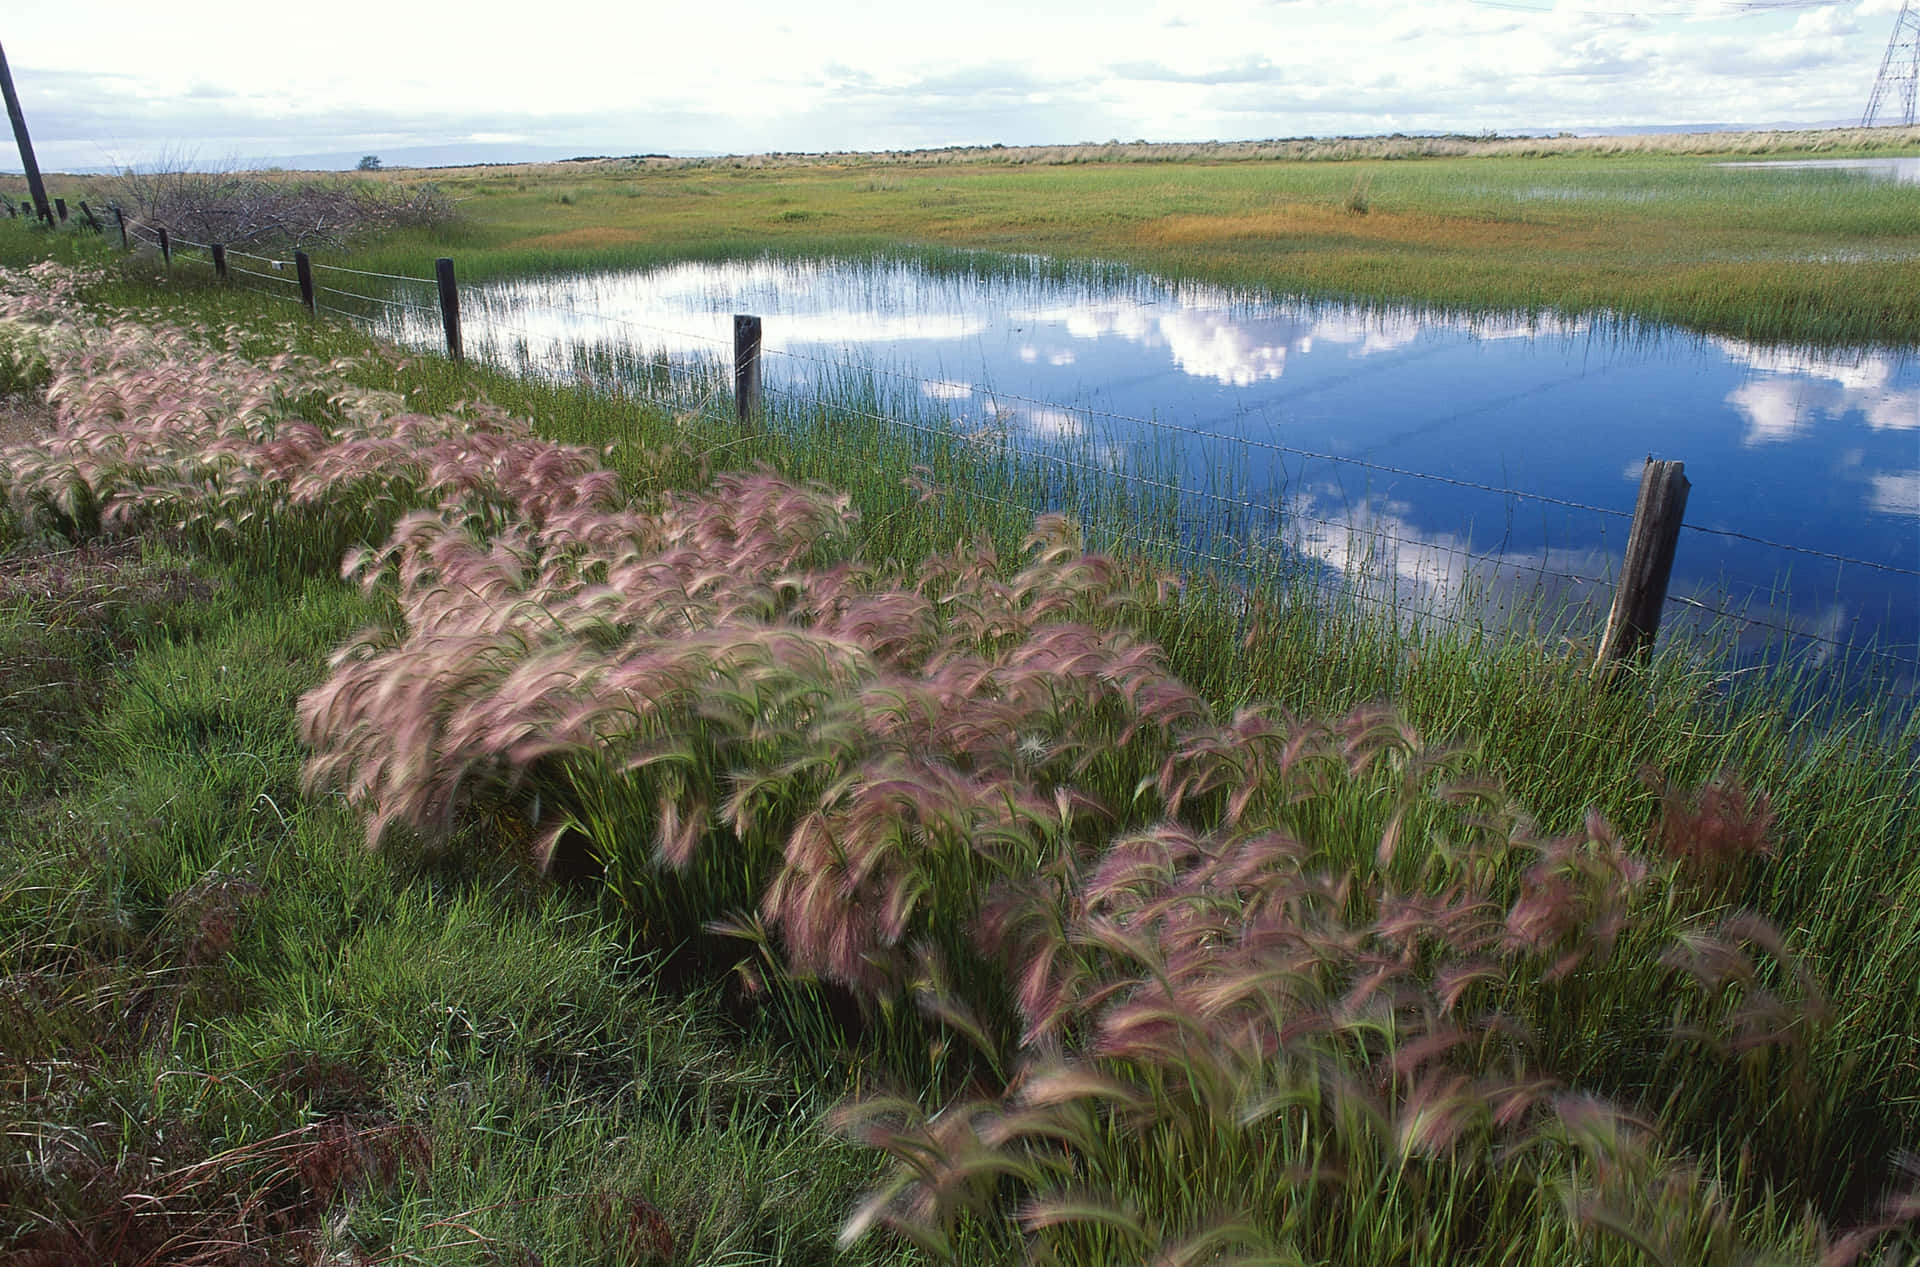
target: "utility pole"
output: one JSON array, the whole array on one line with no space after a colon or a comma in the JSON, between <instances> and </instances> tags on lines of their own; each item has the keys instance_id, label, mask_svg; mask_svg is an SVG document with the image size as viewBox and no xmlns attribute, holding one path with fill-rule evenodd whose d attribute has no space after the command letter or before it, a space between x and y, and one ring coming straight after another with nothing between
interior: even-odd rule
<instances>
[{"instance_id":1,"label":"utility pole","mask_svg":"<svg viewBox=\"0 0 1920 1267\"><path fill-rule=\"evenodd\" d=\"M1903 0L1861 123L1863 128L1876 126L1882 107L1892 93L1899 94L1900 124L1911 128L1916 122L1916 90L1920 88L1920 14L1909 0Z\"/></svg>"},{"instance_id":2,"label":"utility pole","mask_svg":"<svg viewBox=\"0 0 1920 1267\"><path fill-rule=\"evenodd\" d=\"M24 169L39 218L51 226L54 220L34 154L28 130L5 57L4 49L0 46L0 86L21 156Z\"/></svg>"}]
</instances>

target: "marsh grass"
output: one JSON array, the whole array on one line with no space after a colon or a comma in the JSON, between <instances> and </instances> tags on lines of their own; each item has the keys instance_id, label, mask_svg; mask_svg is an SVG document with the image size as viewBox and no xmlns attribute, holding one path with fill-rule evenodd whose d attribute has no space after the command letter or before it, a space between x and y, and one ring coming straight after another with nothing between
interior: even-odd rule
<instances>
[{"instance_id":1,"label":"marsh grass","mask_svg":"<svg viewBox=\"0 0 1920 1267\"><path fill-rule=\"evenodd\" d=\"M125 799L108 821L159 820L128 874L146 911L169 911L188 958L230 936L218 911L275 888L239 868L281 839L233 752L271 751L271 804L325 806L332 787L368 817L323 809L331 832L369 832L395 853L328 864L375 870L423 854L514 893L534 883L513 861L582 850L624 912L623 936L657 954L703 939L819 1050L789 1058L862 1090L841 1124L895 1170L842 1230L859 1253L894 1254L883 1228L936 1257L1203 1260L1234 1249L1329 1262L1831 1261L1898 1247L1917 1086L1900 1044L1917 1023L1913 732L1868 713L1807 730L1789 695L1721 691L1711 668L1670 653L1610 691L1531 638L1424 627L1243 578L1197 575L1175 593L1138 561L1091 552L1073 525L994 509L993 482L930 491L918 442L847 450L805 430L651 412L621 396L374 354L335 330L249 326L236 299L182 291L216 349L127 332L123 360L61 343L56 315L29 322L64 429L8 466L20 522L79 537L139 525L227 558L308 556L227 526L236 486L277 507L383 483L358 562L366 633L344 643L323 679L313 638L275 675L257 650L240 662L273 708L274 743L210 669L274 639L270 627L238 627L197 670L130 679L129 747L199 772L192 797ZM510 963L550 952L518 948L455 985L385 986L403 1017L423 998L503 988L508 993L386 1030L302 1003L331 1050L369 1032L429 1071L526 1044ZM227 463L210 483L203 443L177 448L89 388L80 368L196 384L184 434L213 436ZM567 1182L558 1150L548 1191L597 1191L595 1234L690 1243L701 1222L651 1189ZM458 1144L476 1106L522 1102L505 1074L448 1106L419 1077L399 1099L477 1176L492 1173ZM702 1243L824 1252L821 1178L800 1226L746 1210ZM637 1003L615 986L640 970L598 963L568 1025ZM408 1237L457 1239L449 1194L409 1207ZM305 676L306 797L286 709L288 672ZM255 405L256 363L292 338L305 352L271 368L291 390ZM208 854L204 835L239 818L250 835ZM532 1136L540 1116L488 1110L487 1121ZM821 1147L778 1133L780 1165ZM449 918L423 897L400 927ZM961 446L958 471L995 472Z\"/></svg>"},{"instance_id":2,"label":"marsh grass","mask_svg":"<svg viewBox=\"0 0 1920 1267\"><path fill-rule=\"evenodd\" d=\"M1120 262L1165 276L1275 293L1390 305L1425 304L1456 313L1550 312L1656 321L1762 341L1908 345L1920 340L1912 224L1902 186L1849 172L1722 167L1724 154L1685 155L1683 144L1640 139L1572 142L1549 159L1517 152L1391 160L1356 149L1335 162L1180 161L942 164L932 157L891 164L796 164L743 171L724 165L608 165L565 173L567 187L646 196L590 196L558 209L541 174L448 173L444 184L462 205L462 226L445 234L401 233L362 256L374 269L417 273L420 259L454 250L464 277L487 278L646 266L684 258L748 258L769 251L797 257L978 250L1041 255L1091 266ZM1806 139L1802 156L1856 152L1847 141ZM1354 188L1365 188L1368 215L1351 214L1345 204ZM1728 143L1765 147L1781 141L1745 136ZM1896 147L1911 146L1911 134L1888 134Z\"/></svg>"}]
</instances>

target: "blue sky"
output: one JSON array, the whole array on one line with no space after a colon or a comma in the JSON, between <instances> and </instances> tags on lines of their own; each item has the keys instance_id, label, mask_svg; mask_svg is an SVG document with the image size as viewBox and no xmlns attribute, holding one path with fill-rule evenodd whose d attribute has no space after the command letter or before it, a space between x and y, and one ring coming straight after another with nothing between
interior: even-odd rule
<instances>
[{"instance_id":1,"label":"blue sky","mask_svg":"<svg viewBox=\"0 0 1920 1267\"><path fill-rule=\"evenodd\" d=\"M180 0L174 5L105 0L85 13L55 3L13 4L0 32L44 167L93 168L183 155L208 164L320 153L396 153L421 147L464 148L475 155L856 149L1148 139L1169 141L1414 131L1853 122L1861 114L1900 0L1822 4L1775 0L1447 0L1424 4L1305 0L974 0L958 7L834 0L735 0L723 5L589 2L424 4L355 0L299 5Z\"/></svg>"}]
</instances>

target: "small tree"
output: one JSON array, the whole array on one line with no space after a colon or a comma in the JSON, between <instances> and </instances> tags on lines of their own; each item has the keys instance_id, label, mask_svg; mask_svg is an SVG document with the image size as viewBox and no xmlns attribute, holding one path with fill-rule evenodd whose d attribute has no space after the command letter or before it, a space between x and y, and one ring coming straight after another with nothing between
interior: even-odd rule
<instances>
[{"instance_id":1,"label":"small tree","mask_svg":"<svg viewBox=\"0 0 1920 1267\"><path fill-rule=\"evenodd\" d=\"M360 158L357 165L357 171L377 171L382 169L382 162L379 156L375 154L369 154Z\"/></svg>"}]
</instances>

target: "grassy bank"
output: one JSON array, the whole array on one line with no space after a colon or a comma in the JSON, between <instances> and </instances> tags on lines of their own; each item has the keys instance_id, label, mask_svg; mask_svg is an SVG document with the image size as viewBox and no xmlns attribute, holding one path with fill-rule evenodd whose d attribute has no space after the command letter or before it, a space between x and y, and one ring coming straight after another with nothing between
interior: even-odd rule
<instances>
[{"instance_id":1,"label":"grassy bank","mask_svg":"<svg viewBox=\"0 0 1920 1267\"><path fill-rule=\"evenodd\" d=\"M5 1106L54 1163L12 1172L15 1246L68 1223L102 1237L273 1200L309 1234L377 1259L584 1261L659 1217L675 1261L823 1259L844 1225L856 1254L1082 1261L1241 1249L1312 1263L1811 1261L1873 1246L1908 1179L1899 1151L1919 1134L1920 839L1907 735L1866 714L1809 721L1784 689L1728 702L1705 672L1673 656L1613 691L1549 647L1398 625L1277 587L1156 589L1152 569L1082 554L1070 530L1019 516L1020 478L957 448L839 417L768 431L371 349L354 336L136 268L73 291L9 299L8 387L31 407L51 386L62 448L10 453L9 576L21 575L16 659L58 690L9 783L6 974L66 1030L24 1046L22 1086L62 1089ZM93 601L96 555L131 534L127 599ZM281 1145L339 1138L357 1168L337 1182ZM119 1045L156 1006L134 983L181 982L138 1059ZM121 1123L92 1171L60 1150L98 1120ZM345 548L381 545L358 592L330 578ZM841 1099L850 1147L818 1129L818 1111ZM335 1061L360 1080L259 1074ZM721 992L742 961L760 992Z\"/></svg>"}]
</instances>

